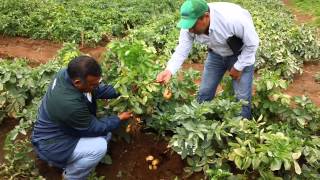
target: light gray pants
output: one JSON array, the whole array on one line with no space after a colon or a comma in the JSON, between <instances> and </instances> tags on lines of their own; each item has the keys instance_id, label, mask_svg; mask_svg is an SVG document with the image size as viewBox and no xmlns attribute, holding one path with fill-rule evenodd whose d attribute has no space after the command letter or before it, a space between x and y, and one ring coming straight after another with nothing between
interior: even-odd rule
<instances>
[{"instance_id":1,"label":"light gray pants","mask_svg":"<svg viewBox=\"0 0 320 180\"><path fill-rule=\"evenodd\" d=\"M64 179L67 180L83 180L87 179L87 178L90 173L105 155L107 151L108 145L109 140L110 141L111 137L111 133L110 133L105 137L91 137L81 138L76 146L75 150L74 151L68 161L68 164L64 170L63 175Z\"/></svg>"}]
</instances>

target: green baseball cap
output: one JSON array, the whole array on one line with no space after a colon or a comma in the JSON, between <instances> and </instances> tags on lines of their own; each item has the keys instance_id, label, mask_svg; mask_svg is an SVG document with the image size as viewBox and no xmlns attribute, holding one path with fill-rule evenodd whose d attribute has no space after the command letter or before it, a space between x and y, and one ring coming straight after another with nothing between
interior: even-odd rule
<instances>
[{"instance_id":1,"label":"green baseball cap","mask_svg":"<svg viewBox=\"0 0 320 180\"><path fill-rule=\"evenodd\" d=\"M201 17L206 12L207 12L209 8L207 2L204 0L186 0L183 4L180 9L180 20L177 26L180 28L184 29L188 29L192 28L200 16Z\"/></svg>"}]
</instances>

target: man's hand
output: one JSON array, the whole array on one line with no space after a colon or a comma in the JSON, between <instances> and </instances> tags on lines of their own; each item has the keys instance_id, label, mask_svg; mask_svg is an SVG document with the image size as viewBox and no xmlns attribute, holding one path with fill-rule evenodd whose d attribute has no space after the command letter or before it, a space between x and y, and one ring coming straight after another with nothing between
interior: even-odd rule
<instances>
[{"instance_id":1,"label":"man's hand","mask_svg":"<svg viewBox=\"0 0 320 180\"><path fill-rule=\"evenodd\" d=\"M237 70L233 67L232 67L229 73L229 75L233 78L231 79L238 80L239 82L241 75L242 72Z\"/></svg>"},{"instance_id":2,"label":"man's hand","mask_svg":"<svg viewBox=\"0 0 320 180\"><path fill-rule=\"evenodd\" d=\"M119 113L118 116L121 121L124 121L130 119L132 116L133 118L133 113L131 112L121 112L123 113Z\"/></svg>"},{"instance_id":3,"label":"man's hand","mask_svg":"<svg viewBox=\"0 0 320 180\"><path fill-rule=\"evenodd\" d=\"M171 78L172 74L169 70L165 70L163 71L157 75L156 83L157 82L162 84L164 83L168 83Z\"/></svg>"}]
</instances>

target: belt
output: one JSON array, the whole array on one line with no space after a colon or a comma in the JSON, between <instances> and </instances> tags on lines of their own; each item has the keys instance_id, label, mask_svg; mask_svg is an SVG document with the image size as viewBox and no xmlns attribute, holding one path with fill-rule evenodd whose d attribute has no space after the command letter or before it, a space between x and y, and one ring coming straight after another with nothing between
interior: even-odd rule
<instances>
[{"instance_id":1,"label":"belt","mask_svg":"<svg viewBox=\"0 0 320 180\"><path fill-rule=\"evenodd\" d=\"M241 54L241 51L240 51L235 54L236 53L232 53L234 54L230 56L234 56L234 55L237 56ZM209 47L207 48L208 52L215 52L210 48Z\"/></svg>"}]
</instances>

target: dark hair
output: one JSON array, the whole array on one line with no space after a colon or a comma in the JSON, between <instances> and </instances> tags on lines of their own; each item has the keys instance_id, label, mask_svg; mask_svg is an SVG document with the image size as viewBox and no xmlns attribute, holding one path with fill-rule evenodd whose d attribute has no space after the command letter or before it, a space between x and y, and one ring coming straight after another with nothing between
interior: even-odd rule
<instances>
[{"instance_id":1,"label":"dark hair","mask_svg":"<svg viewBox=\"0 0 320 180\"><path fill-rule=\"evenodd\" d=\"M71 60L68 64L67 70L69 77L73 80L77 79L75 78L80 78L80 80L85 82L86 79L88 75L99 77L97 76L101 76L102 72L101 68L97 61L93 58L88 56L81 55L83 56L79 56Z\"/></svg>"}]
</instances>

